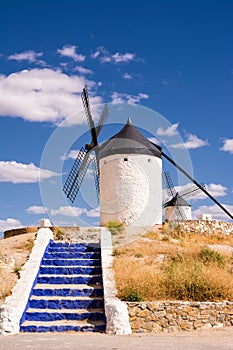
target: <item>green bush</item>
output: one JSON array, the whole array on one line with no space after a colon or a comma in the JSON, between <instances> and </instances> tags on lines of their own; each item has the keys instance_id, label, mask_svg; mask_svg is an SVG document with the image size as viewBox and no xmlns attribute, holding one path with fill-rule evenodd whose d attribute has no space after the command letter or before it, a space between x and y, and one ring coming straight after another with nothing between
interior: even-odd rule
<instances>
[{"instance_id":1,"label":"green bush","mask_svg":"<svg viewBox=\"0 0 233 350\"><path fill-rule=\"evenodd\" d=\"M205 248L201 249L198 255L199 259L205 264L216 263L219 267L223 267L225 263L224 261L224 257L218 252L207 247L208 248Z\"/></svg>"},{"instance_id":2,"label":"green bush","mask_svg":"<svg viewBox=\"0 0 233 350\"><path fill-rule=\"evenodd\" d=\"M126 292L124 300L131 302L139 302L143 301L143 299L140 293L139 292L132 289L128 289Z\"/></svg>"},{"instance_id":3,"label":"green bush","mask_svg":"<svg viewBox=\"0 0 233 350\"><path fill-rule=\"evenodd\" d=\"M113 221L109 221L106 225L107 229L108 228L112 235L114 235L121 234L124 230L124 225L123 223L118 221L112 220Z\"/></svg>"}]
</instances>

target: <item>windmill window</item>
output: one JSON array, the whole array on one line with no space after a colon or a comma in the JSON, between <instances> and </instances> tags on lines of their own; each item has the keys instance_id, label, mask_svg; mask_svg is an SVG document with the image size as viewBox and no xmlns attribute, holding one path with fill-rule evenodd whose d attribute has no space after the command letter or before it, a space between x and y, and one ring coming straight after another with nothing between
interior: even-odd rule
<instances>
[{"instance_id":1,"label":"windmill window","mask_svg":"<svg viewBox=\"0 0 233 350\"><path fill-rule=\"evenodd\" d=\"M148 162L151 162L151 160L152 159L148 158Z\"/></svg>"},{"instance_id":2,"label":"windmill window","mask_svg":"<svg viewBox=\"0 0 233 350\"><path fill-rule=\"evenodd\" d=\"M124 161L128 161L128 158L124 158Z\"/></svg>"}]
</instances>

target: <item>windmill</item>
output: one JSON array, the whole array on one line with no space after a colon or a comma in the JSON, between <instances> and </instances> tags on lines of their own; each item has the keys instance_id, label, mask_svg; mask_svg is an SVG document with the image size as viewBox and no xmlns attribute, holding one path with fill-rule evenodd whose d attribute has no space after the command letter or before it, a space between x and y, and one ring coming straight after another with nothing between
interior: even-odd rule
<instances>
[{"instance_id":1,"label":"windmill","mask_svg":"<svg viewBox=\"0 0 233 350\"><path fill-rule=\"evenodd\" d=\"M108 116L108 108L106 104L100 118L96 128L91 113L88 95L87 87L84 87L82 95L82 99L85 113L89 127L91 136L91 142L82 147L78 154L73 166L64 185L63 189L68 199L73 203L77 195L88 168L91 163L93 167L97 196L100 203L100 222L101 226L106 224L109 220L116 220L124 223L128 225L146 227L162 223L162 158L168 161L187 177L194 185L183 192L177 193L167 175L167 187L171 200L178 202L193 195L199 191L203 192L216 204L233 220L233 215L212 196L209 192L163 151L161 147L148 140L132 123L130 118L120 131L100 146L98 143L98 136ZM178 213L178 217L184 218L185 216L180 207Z\"/></svg>"},{"instance_id":2,"label":"windmill","mask_svg":"<svg viewBox=\"0 0 233 350\"><path fill-rule=\"evenodd\" d=\"M85 115L89 126L91 137L91 142L82 147L78 153L72 168L66 181L64 185L63 190L69 200L73 203L78 193L87 171L88 167L92 163L97 196L99 202L99 149L98 140L97 140L104 123L108 116L108 107L106 104L100 117L97 127L95 127L91 112L90 106L89 102L88 91L87 87L85 87L81 96L83 103Z\"/></svg>"},{"instance_id":3,"label":"windmill","mask_svg":"<svg viewBox=\"0 0 233 350\"><path fill-rule=\"evenodd\" d=\"M188 220L192 220L191 205L185 200L191 197L196 195L201 192L201 189L194 184L186 186L185 188L178 192L177 192L170 175L168 171L163 171L162 176L165 187L167 191L167 198L165 198L163 202L163 206L165 210L165 220L172 221ZM204 185L201 187L204 188Z\"/></svg>"}]
</instances>

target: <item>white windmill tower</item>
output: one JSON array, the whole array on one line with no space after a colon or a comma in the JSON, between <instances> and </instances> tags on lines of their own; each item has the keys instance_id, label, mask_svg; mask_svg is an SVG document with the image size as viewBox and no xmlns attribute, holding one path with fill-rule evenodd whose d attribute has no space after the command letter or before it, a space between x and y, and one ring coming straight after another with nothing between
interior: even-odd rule
<instances>
[{"instance_id":1,"label":"white windmill tower","mask_svg":"<svg viewBox=\"0 0 233 350\"><path fill-rule=\"evenodd\" d=\"M136 226L151 226L162 223L162 171L161 148L153 144L146 138L141 133L132 123L129 118L124 127L115 135L109 140L101 146L99 154L100 174L100 224L105 225L108 221L115 220L122 222L127 225Z\"/></svg>"}]
</instances>

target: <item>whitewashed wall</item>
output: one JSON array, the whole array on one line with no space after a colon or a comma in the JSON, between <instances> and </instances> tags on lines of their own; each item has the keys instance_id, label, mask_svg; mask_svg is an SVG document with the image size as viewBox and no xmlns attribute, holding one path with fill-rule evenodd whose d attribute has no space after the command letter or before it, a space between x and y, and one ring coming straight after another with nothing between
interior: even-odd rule
<instances>
[{"instance_id":1,"label":"whitewashed wall","mask_svg":"<svg viewBox=\"0 0 233 350\"><path fill-rule=\"evenodd\" d=\"M174 206L170 206L165 208L165 220L172 221L177 219L176 211ZM192 220L192 214L191 207L189 206L181 206L182 210L183 214L184 213L186 220Z\"/></svg>"},{"instance_id":2,"label":"whitewashed wall","mask_svg":"<svg viewBox=\"0 0 233 350\"><path fill-rule=\"evenodd\" d=\"M134 154L123 154L119 155L113 155L100 159L100 222L102 226L111 220L115 220L123 222L127 225L138 226L149 226L162 223L162 180L161 176L162 170L162 162L160 158L148 155ZM124 159L128 159L126 162Z\"/></svg>"}]
</instances>

